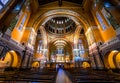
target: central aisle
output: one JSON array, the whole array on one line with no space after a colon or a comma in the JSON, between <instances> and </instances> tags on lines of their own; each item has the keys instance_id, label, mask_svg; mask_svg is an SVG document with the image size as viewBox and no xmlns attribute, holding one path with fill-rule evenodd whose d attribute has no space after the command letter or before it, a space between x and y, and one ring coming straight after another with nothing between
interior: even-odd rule
<instances>
[{"instance_id":1,"label":"central aisle","mask_svg":"<svg viewBox=\"0 0 120 83\"><path fill-rule=\"evenodd\" d=\"M57 75L56 82L57 83L72 83L72 82L68 77L63 70L63 69L60 68Z\"/></svg>"}]
</instances>

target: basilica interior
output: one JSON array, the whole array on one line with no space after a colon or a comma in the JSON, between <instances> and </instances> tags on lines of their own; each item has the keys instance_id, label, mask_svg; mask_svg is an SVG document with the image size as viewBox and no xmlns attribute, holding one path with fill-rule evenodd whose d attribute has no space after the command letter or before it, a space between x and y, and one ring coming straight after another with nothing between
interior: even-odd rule
<instances>
[{"instance_id":1,"label":"basilica interior","mask_svg":"<svg viewBox=\"0 0 120 83\"><path fill-rule=\"evenodd\" d=\"M95 82L104 82L115 83L120 81L120 0L0 0L0 82L5 83L68 83ZM61 79L61 75L66 78L62 81L56 79ZM69 81L64 81L69 78Z\"/></svg>"}]
</instances>

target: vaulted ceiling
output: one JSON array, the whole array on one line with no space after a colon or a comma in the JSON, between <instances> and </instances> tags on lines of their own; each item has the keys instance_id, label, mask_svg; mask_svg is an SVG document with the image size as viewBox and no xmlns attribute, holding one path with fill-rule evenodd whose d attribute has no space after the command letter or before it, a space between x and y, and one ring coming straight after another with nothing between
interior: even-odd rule
<instances>
[{"instance_id":1,"label":"vaulted ceiling","mask_svg":"<svg viewBox=\"0 0 120 83\"><path fill-rule=\"evenodd\" d=\"M43 5L51 2L58 1L59 3L59 4L63 2L61 1L66 1L76 3L81 5L83 1L84 0L38 0L39 4L39 5Z\"/></svg>"}]
</instances>

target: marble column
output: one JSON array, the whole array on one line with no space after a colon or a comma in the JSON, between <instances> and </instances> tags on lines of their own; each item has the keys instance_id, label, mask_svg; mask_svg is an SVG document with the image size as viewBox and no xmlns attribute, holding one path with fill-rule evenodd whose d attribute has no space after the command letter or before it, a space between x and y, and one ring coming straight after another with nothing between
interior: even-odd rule
<instances>
[{"instance_id":1,"label":"marble column","mask_svg":"<svg viewBox=\"0 0 120 83\"><path fill-rule=\"evenodd\" d=\"M104 63L102 57L102 56L99 51L99 49L96 43L92 44L89 48L89 50L91 61L93 68L100 69L104 69ZM94 64L95 62L95 66Z\"/></svg>"},{"instance_id":2,"label":"marble column","mask_svg":"<svg viewBox=\"0 0 120 83\"><path fill-rule=\"evenodd\" d=\"M27 67L28 69L29 67L29 65L31 54L28 55Z\"/></svg>"},{"instance_id":3,"label":"marble column","mask_svg":"<svg viewBox=\"0 0 120 83\"><path fill-rule=\"evenodd\" d=\"M33 56L31 54L29 57L28 68L30 68L32 64L33 58Z\"/></svg>"},{"instance_id":4,"label":"marble column","mask_svg":"<svg viewBox=\"0 0 120 83\"><path fill-rule=\"evenodd\" d=\"M28 58L29 60L29 55L26 55L24 61L22 62L24 62L22 66L25 68L27 68Z\"/></svg>"},{"instance_id":5,"label":"marble column","mask_svg":"<svg viewBox=\"0 0 120 83\"><path fill-rule=\"evenodd\" d=\"M95 69L97 68L96 64L97 65L95 60L94 55L90 54L89 57L90 55L91 67Z\"/></svg>"},{"instance_id":6,"label":"marble column","mask_svg":"<svg viewBox=\"0 0 120 83\"><path fill-rule=\"evenodd\" d=\"M102 62L102 60L101 56L98 52L98 50L95 54L95 56L94 56L96 60L96 62L98 69L103 69L104 67L104 62Z\"/></svg>"},{"instance_id":7,"label":"marble column","mask_svg":"<svg viewBox=\"0 0 120 83\"><path fill-rule=\"evenodd\" d=\"M21 63L21 67L23 68L27 68L27 64L29 56L27 52L27 51L24 50L23 53L23 55Z\"/></svg>"}]
</instances>

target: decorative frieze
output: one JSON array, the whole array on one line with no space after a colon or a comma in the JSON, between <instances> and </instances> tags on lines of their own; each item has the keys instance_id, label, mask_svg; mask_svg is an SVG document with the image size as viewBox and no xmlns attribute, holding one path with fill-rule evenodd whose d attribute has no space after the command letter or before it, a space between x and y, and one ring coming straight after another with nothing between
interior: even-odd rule
<instances>
[{"instance_id":1,"label":"decorative frieze","mask_svg":"<svg viewBox=\"0 0 120 83\"><path fill-rule=\"evenodd\" d=\"M100 51L103 57L107 52L114 50L116 50L120 51L120 41L117 37L99 46Z\"/></svg>"},{"instance_id":2,"label":"decorative frieze","mask_svg":"<svg viewBox=\"0 0 120 83\"><path fill-rule=\"evenodd\" d=\"M0 38L0 46L4 49L0 51L4 51L6 53L4 53L5 55L8 51L12 50L16 51L20 53L22 53L22 52L25 48L21 45L12 41L12 40L9 41L3 38ZM3 54L3 53L2 52L2 54Z\"/></svg>"}]
</instances>

